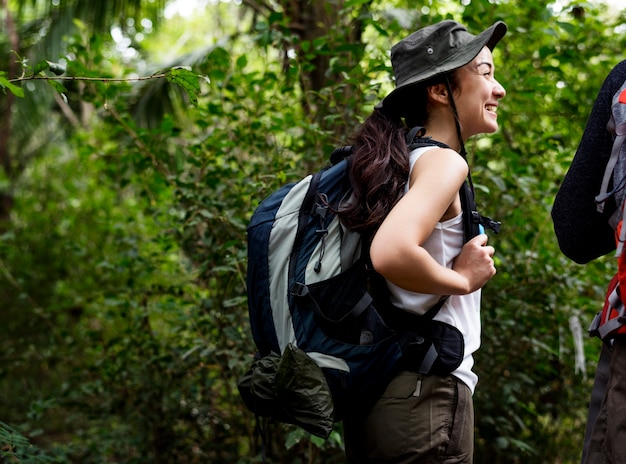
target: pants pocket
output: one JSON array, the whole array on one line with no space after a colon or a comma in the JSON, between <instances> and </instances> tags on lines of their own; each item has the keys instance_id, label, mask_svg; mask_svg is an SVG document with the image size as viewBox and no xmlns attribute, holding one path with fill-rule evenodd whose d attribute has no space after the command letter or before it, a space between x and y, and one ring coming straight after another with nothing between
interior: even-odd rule
<instances>
[{"instance_id":1,"label":"pants pocket","mask_svg":"<svg viewBox=\"0 0 626 464\"><path fill-rule=\"evenodd\" d=\"M466 385L457 380L457 392L451 427L450 426L449 441L445 453L447 458L444 462L451 464L455 463L469 464L473 462L474 437L473 429L474 427L474 415L473 402L470 390Z\"/></svg>"},{"instance_id":2,"label":"pants pocket","mask_svg":"<svg viewBox=\"0 0 626 464\"><path fill-rule=\"evenodd\" d=\"M354 417L344 421L344 430L347 456L350 463L378 462L399 462L398 457L406 453L409 440L414 431L412 415L419 401L419 396L415 396L418 380L421 376L415 373L403 372L393 378L382 395L370 410L365 417L358 418Z\"/></svg>"},{"instance_id":3,"label":"pants pocket","mask_svg":"<svg viewBox=\"0 0 626 464\"><path fill-rule=\"evenodd\" d=\"M414 462L470 462L473 449L473 415L466 417L468 407L473 410L467 400L471 401L469 390L453 376L441 377L431 376L427 377L419 374L404 372L394 378L384 393L365 418L350 420L344 423L346 450L349 461L354 463L371 462L409 463ZM459 409L456 401L460 397L465 404ZM457 388L464 390L462 394L457 394Z\"/></svg>"}]
</instances>

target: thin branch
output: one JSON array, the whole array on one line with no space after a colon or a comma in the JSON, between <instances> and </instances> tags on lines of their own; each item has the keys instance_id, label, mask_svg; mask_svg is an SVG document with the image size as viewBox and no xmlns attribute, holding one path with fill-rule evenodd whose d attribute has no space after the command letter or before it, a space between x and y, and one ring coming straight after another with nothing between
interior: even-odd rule
<instances>
[{"instance_id":1,"label":"thin branch","mask_svg":"<svg viewBox=\"0 0 626 464\"><path fill-rule=\"evenodd\" d=\"M4 103L2 107L3 114L0 117L0 165L7 177L12 178L13 174L12 158L9 148L8 141L12 134L11 120L12 116L12 107L16 97L10 92L4 98ZM4 26L9 43L13 50L17 50L19 45L19 38L14 20L8 7L8 0L2 0L2 6L6 13ZM16 72L16 61L10 60L8 66L9 75Z\"/></svg>"},{"instance_id":2,"label":"thin branch","mask_svg":"<svg viewBox=\"0 0 626 464\"><path fill-rule=\"evenodd\" d=\"M69 76L44 76L40 75L24 76L17 78L7 80L11 83L32 80L51 80L74 81L97 81L105 83L116 82L129 82L142 81L154 79L165 78L170 75L167 73L162 73L160 74L156 74L149 76L143 76L127 78L115 78L93 77Z\"/></svg>"}]
</instances>

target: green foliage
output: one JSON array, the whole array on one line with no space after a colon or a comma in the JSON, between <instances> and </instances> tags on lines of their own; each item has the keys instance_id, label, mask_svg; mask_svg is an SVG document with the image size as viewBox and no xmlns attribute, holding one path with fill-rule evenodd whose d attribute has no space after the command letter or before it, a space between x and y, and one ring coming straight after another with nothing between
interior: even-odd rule
<instances>
[{"instance_id":1,"label":"green foliage","mask_svg":"<svg viewBox=\"0 0 626 464\"><path fill-rule=\"evenodd\" d=\"M24 97L24 92L22 88L13 84L6 76L7 76L6 72L0 72L0 86L3 90L8 89L10 92L19 97Z\"/></svg>"},{"instance_id":2,"label":"green foliage","mask_svg":"<svg viewBox=\"0 0 626 464\"><path fill-rule=\"evenodd\" d=\"M252 358L254 347L248 325L245 295L246 223L255 206L272 190L323 165L333 146L346 143L353 129L392 86L387 51L395 37L442 18L456 18L476 31L504 18L510 31L495 53L496 75L509 92L499 108L500 132L468 143L480 208L503 223L502 234L489 238L495 246L498 274L483 291L483 345L475 359L480 381L476 394L476 463L578 462L598 341L579 338L574 328L587 327L601 300L612 263L609 258L581 268L561 256L551 227L550 210L558 185L574 153L596 93L609 69L618 62L625 39L618 32L625 19L592 4L558 6L547 2L444 1L417 9L409 1L349 1L324 36L301 42L289 13L278 8L265 15L230 2L219 4L161 36L153 35L143 43L125 27L137 53L131 61L120 55L108 34L92 34L90 22L74 21L59 56L46 56L20 62L27 78L15 85L16 76L0 71L0 84L6 95L24 93L14 111L14 132L9 144L14 170L0 175L0 193L9 192L14 201L8 218L0 220L0 301L5 302L0 338L0 415L11 427L0 424L2 451L22 462L138 463L149 462L259 462L262 450L254 418L239 400L235 382ZM270 426L266 451L270 462L344 462L340 424L325 443L290 425ZM165 53L190 25L195 42L206 36L207 43L197 50L181 47L185 57L173 59ZM309 89L307 80L321 63L326 63L326 82L319 88ZM16 124L35 110L43 111L45 124ZM64 84L42 96L45 81ZM59 90L68 100L50 106ZM582 344L585 361L575 355Z\"/></svg>"},{"instance_id":3,"label":"green foliage","mask_svg":"<svg viewBox=\"0 0 626 464\"><path fill-rule=\"evenodd\" d=\"M24 464L39 464L58 463L63 462L66 457L59 453L52 455L44 453L43 451L30 443L30 441L12 427L0 421L0 457L5 462L18 462Z\"/></svg>"}]
</instances>

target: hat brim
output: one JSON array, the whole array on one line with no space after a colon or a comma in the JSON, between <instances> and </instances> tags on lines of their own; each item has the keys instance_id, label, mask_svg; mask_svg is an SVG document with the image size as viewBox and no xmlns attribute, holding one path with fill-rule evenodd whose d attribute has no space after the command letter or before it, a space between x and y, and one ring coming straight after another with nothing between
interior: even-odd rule
<instances>
[{"instance_id":1,"label":"hat brim","mask_svg":"<svg viewBox=\"0 0 626 464\"><path fill-rule=\"evenodd\" d=\"M504 22L498 21L463 45L456 53L452 54L445 60L426 70L414 79L404 83L402 86L398 87L388 94L376 107L378 109L392 110L400 107L403 101L406 101L407 92L413 91L415 87L439 75L451 72L468 64L475 58L486 45L492 51L499 41L503 38L507 31L507 27Z\"/></svg>"}]
</instances>

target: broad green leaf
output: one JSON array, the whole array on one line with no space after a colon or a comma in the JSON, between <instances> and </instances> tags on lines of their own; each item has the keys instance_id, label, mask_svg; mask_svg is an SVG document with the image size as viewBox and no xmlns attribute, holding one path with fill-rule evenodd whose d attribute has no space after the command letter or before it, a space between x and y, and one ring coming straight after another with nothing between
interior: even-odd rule
<instances>
[{"instance_id":1,"label":"broad green leaf","mask_svg":"<svg viewBox=\"0 0 626 464\"><path fill-rule=\"evenodd\" d=\"M197 74L196 74L187 67L176 67L171 69L169 74L167 76L167 80L182 87L187 93L193 106L197 106L198 102L197 96L200 91L199 78Z\"/></svg>"},{"instance_id":2,"label":"broad green leaf","mask_svg":"<svg viewBox=\"0 0 626 464\"><path fill-rule=\"evenodd\" d=\"M5 88L12 92L15 96L22 98L24 97L24 91L22 87L17 86L12 83L2 75L0 75L0 87Z\"/></svg>"}]
</instances>

